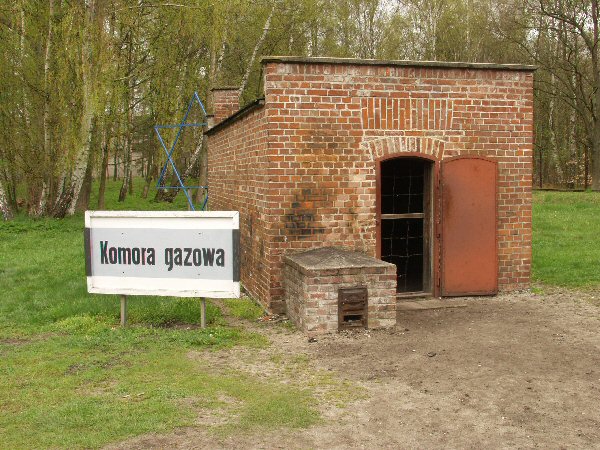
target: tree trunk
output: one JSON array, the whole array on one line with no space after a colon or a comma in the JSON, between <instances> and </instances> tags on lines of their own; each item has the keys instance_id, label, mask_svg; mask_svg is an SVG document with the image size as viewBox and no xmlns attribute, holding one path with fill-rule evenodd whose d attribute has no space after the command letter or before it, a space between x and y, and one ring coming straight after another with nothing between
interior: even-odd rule
<instances>
[{"instance_id":1,"label":"tree trunk","mask_svg":"<svg viewBox=\"0 0 600 450\"><path fill-rule=\"evenodd\" d=\"M5 200L9 210L14 214L18 209L15 184L14 171L8 172L5 168L0 175L0 185L2 185Z\"/></svg>"},{"instance_id":2,"label":"tree trunk","mask_svg":"<svg viewBox=\"0 0 600 450\"><path fill-rule=\"evenodd\" d=\"M207 180L208 170L207 161L208 163L207 154L207 146L204 145L202 146L203 150L200 155L199 174L199 186L207 186ZM203 205L205 195L209 195L207 189L199 188L196 193L195 203L201 206Z\"/></svg>"},{"instance_id":3,"label":"tree trunk","mask_svg":"<svg viewBox=\"0 0 600 450\"><path fill-rule=\"evenodd\" d=\"M25 5L26 1L23 0L20 13L21 15L21 24L20 49L19 68L23 77L24 65L24 60L26 55L25 40L26 35L25 20ZM29 127L30 123L29 112L28 108L29 104L26 87L23 84L22 98L23 96L23 115L26 126Z\"/></svg>"},{"instance_id":4,"label":"tree trunk","mask_svg":"<svg viewBox=\"0 0 600 450\"><path fill-rule=\"evenodd\" d=\"M113 159L113 182L117 181L118 175L118 157L117 153L118 147L115 147L115 151Z\"/></svg>"},{"instance_id":5,"label":"tree trunk","mask_svg":"<svg viewBox=\"0 0 600 450\"><path fill-rule=\"evenodd\" d=\"M0 181L0 212L2 215L4 221L10 220L13 218L13 214L12 209L8 201L7 195L1 180Z\"/></svg>"},{"instance_id":6,"label":"tree trunk","mask_svg":"<svg viewBox=\"0 0 600 450\"><path fill-rule=\"evenodd\" d=\"M593 38L593 44L590 49L592 62L592 68L594 72L594 86L595 90L593 100L594 112L592 120L593 125L592 136L592 152L591 156L592 162L592 190L596 191L600 191L600 117L598 117L600 110L600 66L598 45L599 43L599 29L598 6L597 0L592 0L591 4L592 12Z\"/></svg>"},{"instance_id":7,"label":"tree trunk","mask_svg":"<svg viewBox=\"0 0 600 450\"><path fill-rule=\"evenodd\" d=\"M45 214L46 210L47 203L49 195L49 186L46 181L42 181L42 185L40 198L38 203L37 206L36 217L39 217Z\"/></svg>"},{"instance_id":8,"label":"tree trunk","mask_svg":"<svg viewBox=\"0 0 600 450\"><path fill-rule=\"evenodd\" d=\"M558 145L556 135L555 112L555 100L556 96L554 92L555 80L554 72L551 75L551 88L553 92L550 98L549 105L549 113L548 118L549 122L548 124L550 132L550 153L556 173L558 184L563 184L564 180L564 174L560 162Z\"/></svg>"},{"instance_id":9,"label":"tree trunk","mask_svg":"<svg viewBox=\"0 0 600 450\"><path fill-rule=\"evenodd\" d=\"M56 215L57 207L58 209L58 204L61 203L64 192L67 175L64 171L60 177L58 181L58 185L56 191L56 196L53 207L52 208L52 215Z\"/></svg>"},{"instance_id":10,"label":"tree trunk","mask_svg":"<svg viewBox=\"0 0 600 450\"><path fill-rule=\"evenodd\" d=\"M33 155L36 160L30 162L39 168L39 172L35 173L27 172L25 178L28 184L27 193L28 202L27 203L28 214L33 217L39 217L42 213L42 208L45 204L47 191L47 187L43 181L46 168L42 162L46 154L45 148L40 152L31 152L30 145L23 141L23 154ZM27 53L26 46L26 24L25 3L23 0L20 10L20 56L17 69L21 72L21 77L25 78L25 69L24 60ZM30 114L30 100L27 94L27 87L23 83L22 94L22 111L23 119L26 129L30 130L32 126ZM44 69L44 76L46 78L48 70L46 65L49 61L48 54L52 37L52 27L53 1L50 1L48 16L48 32L46 44L46 56ZM34 140L33 147L35 148L37 143ZM45 96L44 107L47 100Z\"/></svg>"},{"instance_id":11,"label":"tree trunk","mask_svg":"<svg viewBox=\"0 0 600 450\"><path fill-rule=\"evenodd\" d=\"M163 187L168 185L167 180L169 172L169 166L171 165L168 165L163 177L161 179L154 198L154 201L158 202L163 201L167 201L168 199L167 197L169 189L164 189Z\"/></svg>"},{"instance_id":12,"label":"tree trunk","mask_svg":"<svg viewBox=\"0 0 600 450\"><path fill-rule=\"evenodd\" d=\"M70 205L73 197L72 195L73 191L71 187L67 185L66 176L63 176L61 180L59 191L58 190L59 194L52 210L52 216L58 218L64 218L67 214Z\"/></svg>"},{"instance_id":13,"label":"tree trunk","mask_svg":"<svg viewBox=\"0 0 600 450\"><path fill-rule=\"evenodd\" d=\"M219 48L219 52L218 56L215 48L214 42L211 49L211 63L208 82L210 83L208 87L209 91L214 87L220 72L224 58L226 48L227 30L223 29L223 34Z\"/></svg>"},{"instance_id":14,"label":"tree trunk","mask_svg":"<svg viewBox=\"0 0 600 450\"><path fill-rule=\"evenodd\" d=\"M124 155L123 180L119 195L118 201L123 202L126 198L131 186L131 133L129 124L125 135L124 150Z\"/></svg>"},{"instance_id":15,"label":"tree trunk","mask_svg":"<svg viewBox=\"0 0 600 450\"><path fill-rule=\"evenodd\" d=\"M36 218L42 216L46 206L48 191L48 187L46 183L42 179L42 183L39 179L34 179L28 187L28 216Z\"/></svg>"},{"instance_id":16,"label":"tree trunk","mask_svg":"<svg viewBox=\"0 0 600 450\"><path fill-rule=\"evenodd\" d=\"M68 190L70 198L67 214L72 215L74 213L84 180L90 156L91 150L92 126L94 113L95 103L94 99L96 94L93 87L93 76L92 71L95 65L92 47L94 35L92 31L95 21L96 7L95 0L88 0L85 4L85 26L83 39L81 56L82 70L82 89L83 99L82 118L80 132L80 149L76 158L75 163Z\"/></svg>"},{"instance_id":17,"label":"tree trunk","mask_svg":"<svg viewBox=\"0 0 600 450\"><path fill-rule=\"evenodd\" d=\"M132 172L131 168L132 162L132 147L133 141L132 136L134 100L134 88L131 81L133 66L133 40L132 31L128 32L128 51L127 62L128 76L124 82L126 83L125 90L126 88L125 102L124 106L127 113L127 118L126 129L124 139L124 153L123 157L124 167L123 182L120 191L118 201L123 202L126 198L128 193L132 193Z\"/></svg>"},{"instance_id":18,"label":"tree trunk","mask_svg":"<svg viewBox=\"0 0 600 450\"><path fill-rule=\"evenodd\" d=\"M82 187L80 195L78 199L76 210L79 211L86 211L88 208L91 194L93 177L92 178L93 170L93 160L91 157L88 161L88 167L87 167Z\"/></svg>"},{"instance_id":19,"label":"tree trunk","mask_svg":"<svg viewBox=\"0 0 600 450\"><path fill-rule=\"evenodd\" d=\"M50 127L50 99L49 78L53 32L54 0L49 0L48 32L47 37L44 60L44 85L43 132L43 151L42 160L44 160L42 168L46 173L41 175L44 179L42 183L42 192L35 213L36 217L44 214L46 209L46 204L49 194L48 190L50 181L45 179L48 177L49 168L45 162L49 157L51 152Z\"/></svg>"},{"instance_id":20,"label":"tree trunk","mask_svg":"<svg viewBox=\"0 0 600 450\"><path fill-rule=\"evenodd\" d=\"M543 153L542 148L540 145L539 154L539 188L542 189L543 187L544 178L543 169Z\"/></svg>"},{"instance_id":21,"label":"tree trunk","mask_svg":"<svg viewBox=\"0 0 600 450\"><path fill-rule=\"evenodd\" d=\"M146 199L148 195L149 189L152 182L152 173L153 159L153 155L154 154L150 153L147 160L147 165L145 171L145 184L143 188L142 197L142 198Z\"/></svg>"},{"instance_id":22,"label":"tree trunk","mask_svg":"<svg viewBox=\"0 0 600 450\"><path fill-rule=\"evenodd\" d=\"M587 190L589 186L589 155L588 146L586 145L584 149L584 190L588 191Z\"/></svg>"},{"instance_id":23,"label":"tree trunk","mask_svg":"<svg viewBox=\"0 0 600 450\"><path fill-rule=\"evenodd\" d=\"M125 142L124 148L125 152L124 158L123 177L122 184L119 193L118 201L121 202L125 201L129 190L131 172L130 174L130 157L128 154L130 150L128 150L129 146L129 142Z\"/></svg>"},{"instance_id":24,"label":"tree trunk","mask_svg":"<svg viewBox=\"0 0 600 450\"><path fill-rule=\"evenodd\" d=\"M240 88L238 94L241 105L242 96L248 82L249 77L258 51L265 39L270 27L271 20L275 10L275 3L273 3L271 10L263 28L263 31L256 44L254 48L250 59L245 71Z\"/></svg>"},{"instance_id":25,"label":"tree trunk","mask_svg":"<svg viewBox=\"0 0 600 450\"><path fill-rule=\"evenodd\" d=\"M593 126L593 134L592 147L591 162L592 190L596 191L600 191L600 118L596 118L598 119L594 119Z\"/></svg>"},{"instance_id":26,"label":"tree trunk","mask_svg":"<svg viewBox=\"0 0 600 450\"><path fill-rule=\"evenodd\" d=\"M574 108L571 108L569 115L569 130L567 140L567 144L569 151L570 171L568 178L573 188L577 186L580 175L580 160L577 147L577 135L576 112Z\"/></svg>"},{"instance_id":27,"label":"tree trunk","mask_svg":"<svg viewBox=\"0 0 600 450\"><path fill-rule=\"evenodd\" d=\"M100 174L100 178L98 196L98 202L97 206L99 210L105 209L105 195L107 175L108 169L109 151L108 146L109 140L107 137L107 127L105 127L103 135L103 141L102 145L103 151L101 167Z\"/></svg>"}]
</instances>

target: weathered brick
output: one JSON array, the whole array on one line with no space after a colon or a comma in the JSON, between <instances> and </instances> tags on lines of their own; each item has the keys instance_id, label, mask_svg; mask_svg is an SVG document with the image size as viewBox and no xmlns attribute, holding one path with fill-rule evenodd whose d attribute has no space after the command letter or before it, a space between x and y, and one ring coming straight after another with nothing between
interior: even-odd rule
<instances>
[{"instance_id":1,"label":"weathered brick","mask_svg":"<svg viewBox=\"0 0 600 450\"><path fill-rule=\"evenodd\" d=\"M320 253L325 261L338 261L341 256L344 260L339 265L335 276L329 275L319 276L319 272L329 273L333 271L328 267L317 268L306 265L306 254L294 255L285 258L284 278L285 296L288 316L298 327L309 334L318 334L338 330L338 297L339 289L344 288L366 287L368 294L368 328L375 328L395 325L396 289L395 266L355 253L341 252L337 250L325 249ZM350 265L345 263L349 257L354 262ZM384 274L372 275L373 269ZM310 256L314 262L315 252L311 251ZM308 285L298 281L302 279L308 280ZM318 327L324 323L326 327ZM299 288L302 284L306 288ZM385 276L384 280L378 279Z\"/></svg>"}]
</instances>

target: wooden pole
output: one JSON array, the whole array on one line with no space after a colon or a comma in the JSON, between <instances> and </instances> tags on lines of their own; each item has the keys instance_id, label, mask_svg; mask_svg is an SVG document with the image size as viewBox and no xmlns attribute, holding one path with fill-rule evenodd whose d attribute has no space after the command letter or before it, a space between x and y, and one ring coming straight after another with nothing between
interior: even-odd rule
<instances>
[{"instance_id":1,"label":"wooden pole","mask_svg":"<svg viewBox=\"0 0 600 450\"><path fill-rule=\"evenodd\" d=\"M206 300L207 299L203 298L201 300L201 328L206 328Z\"/></svg>"},{"instance_id":2,"label":"wooden pole","mask_svg":"<svg viewBox=\"0 0 600 450\"><path fill-rule=\"evenodd\" d=\"M125 295L121 295L121 318L120 323L122 327L125 327L127 323L127 296Z\"/></svg>"}]
</instances>

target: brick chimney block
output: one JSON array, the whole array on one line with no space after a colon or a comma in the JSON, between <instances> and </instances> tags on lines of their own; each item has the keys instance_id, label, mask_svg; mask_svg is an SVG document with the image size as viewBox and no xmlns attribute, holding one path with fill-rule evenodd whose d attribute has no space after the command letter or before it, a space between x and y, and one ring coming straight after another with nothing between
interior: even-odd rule
<instances>
[{"instance_id":1,"label":"brick chimney block","mask_svg":"<svg viewBox=\"0 0 600 450\"><path fill-rule=\"evenodd\" d=\"M213 101L213 106L214 124L216 125L239 110L239 89L234 87L225 87L221 88L216 88L212 89Z\"/></svg>"}]
</instances>

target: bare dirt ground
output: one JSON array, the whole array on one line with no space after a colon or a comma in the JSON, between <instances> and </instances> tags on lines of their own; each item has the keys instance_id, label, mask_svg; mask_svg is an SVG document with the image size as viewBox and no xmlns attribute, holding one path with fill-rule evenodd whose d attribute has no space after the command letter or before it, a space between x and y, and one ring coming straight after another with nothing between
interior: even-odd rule
<instances>
[{"instance_id":1,"label":"bare dirt ground","mask_svg":"<svg viewBox=\"0 0 600 450\"><path fill-rule=\"evenodd\" d=\"M269 336L273 345L260 351L240 348L218 352L191 353L190 357L217 370L231 369L292 383L316 373L329 374L348 390L357 390L361 394L340 404L340 397L317 393L323 422L306 430L267 430L224 436L211 432L210 425L234 419L199 411L198 426L178 430L166 435L145 435L118 444L113 448L192 448L196 449L235 448L293 449L302 448L600 448L600 292L555 291L539 295L526 293L488 298L457 299L467 307L399 313L399 324L395 329L328 336L311 343L300 333L275 325L245 325ZM302 361L296 367L284 361Z\"/></svg>"}]
</instances>

